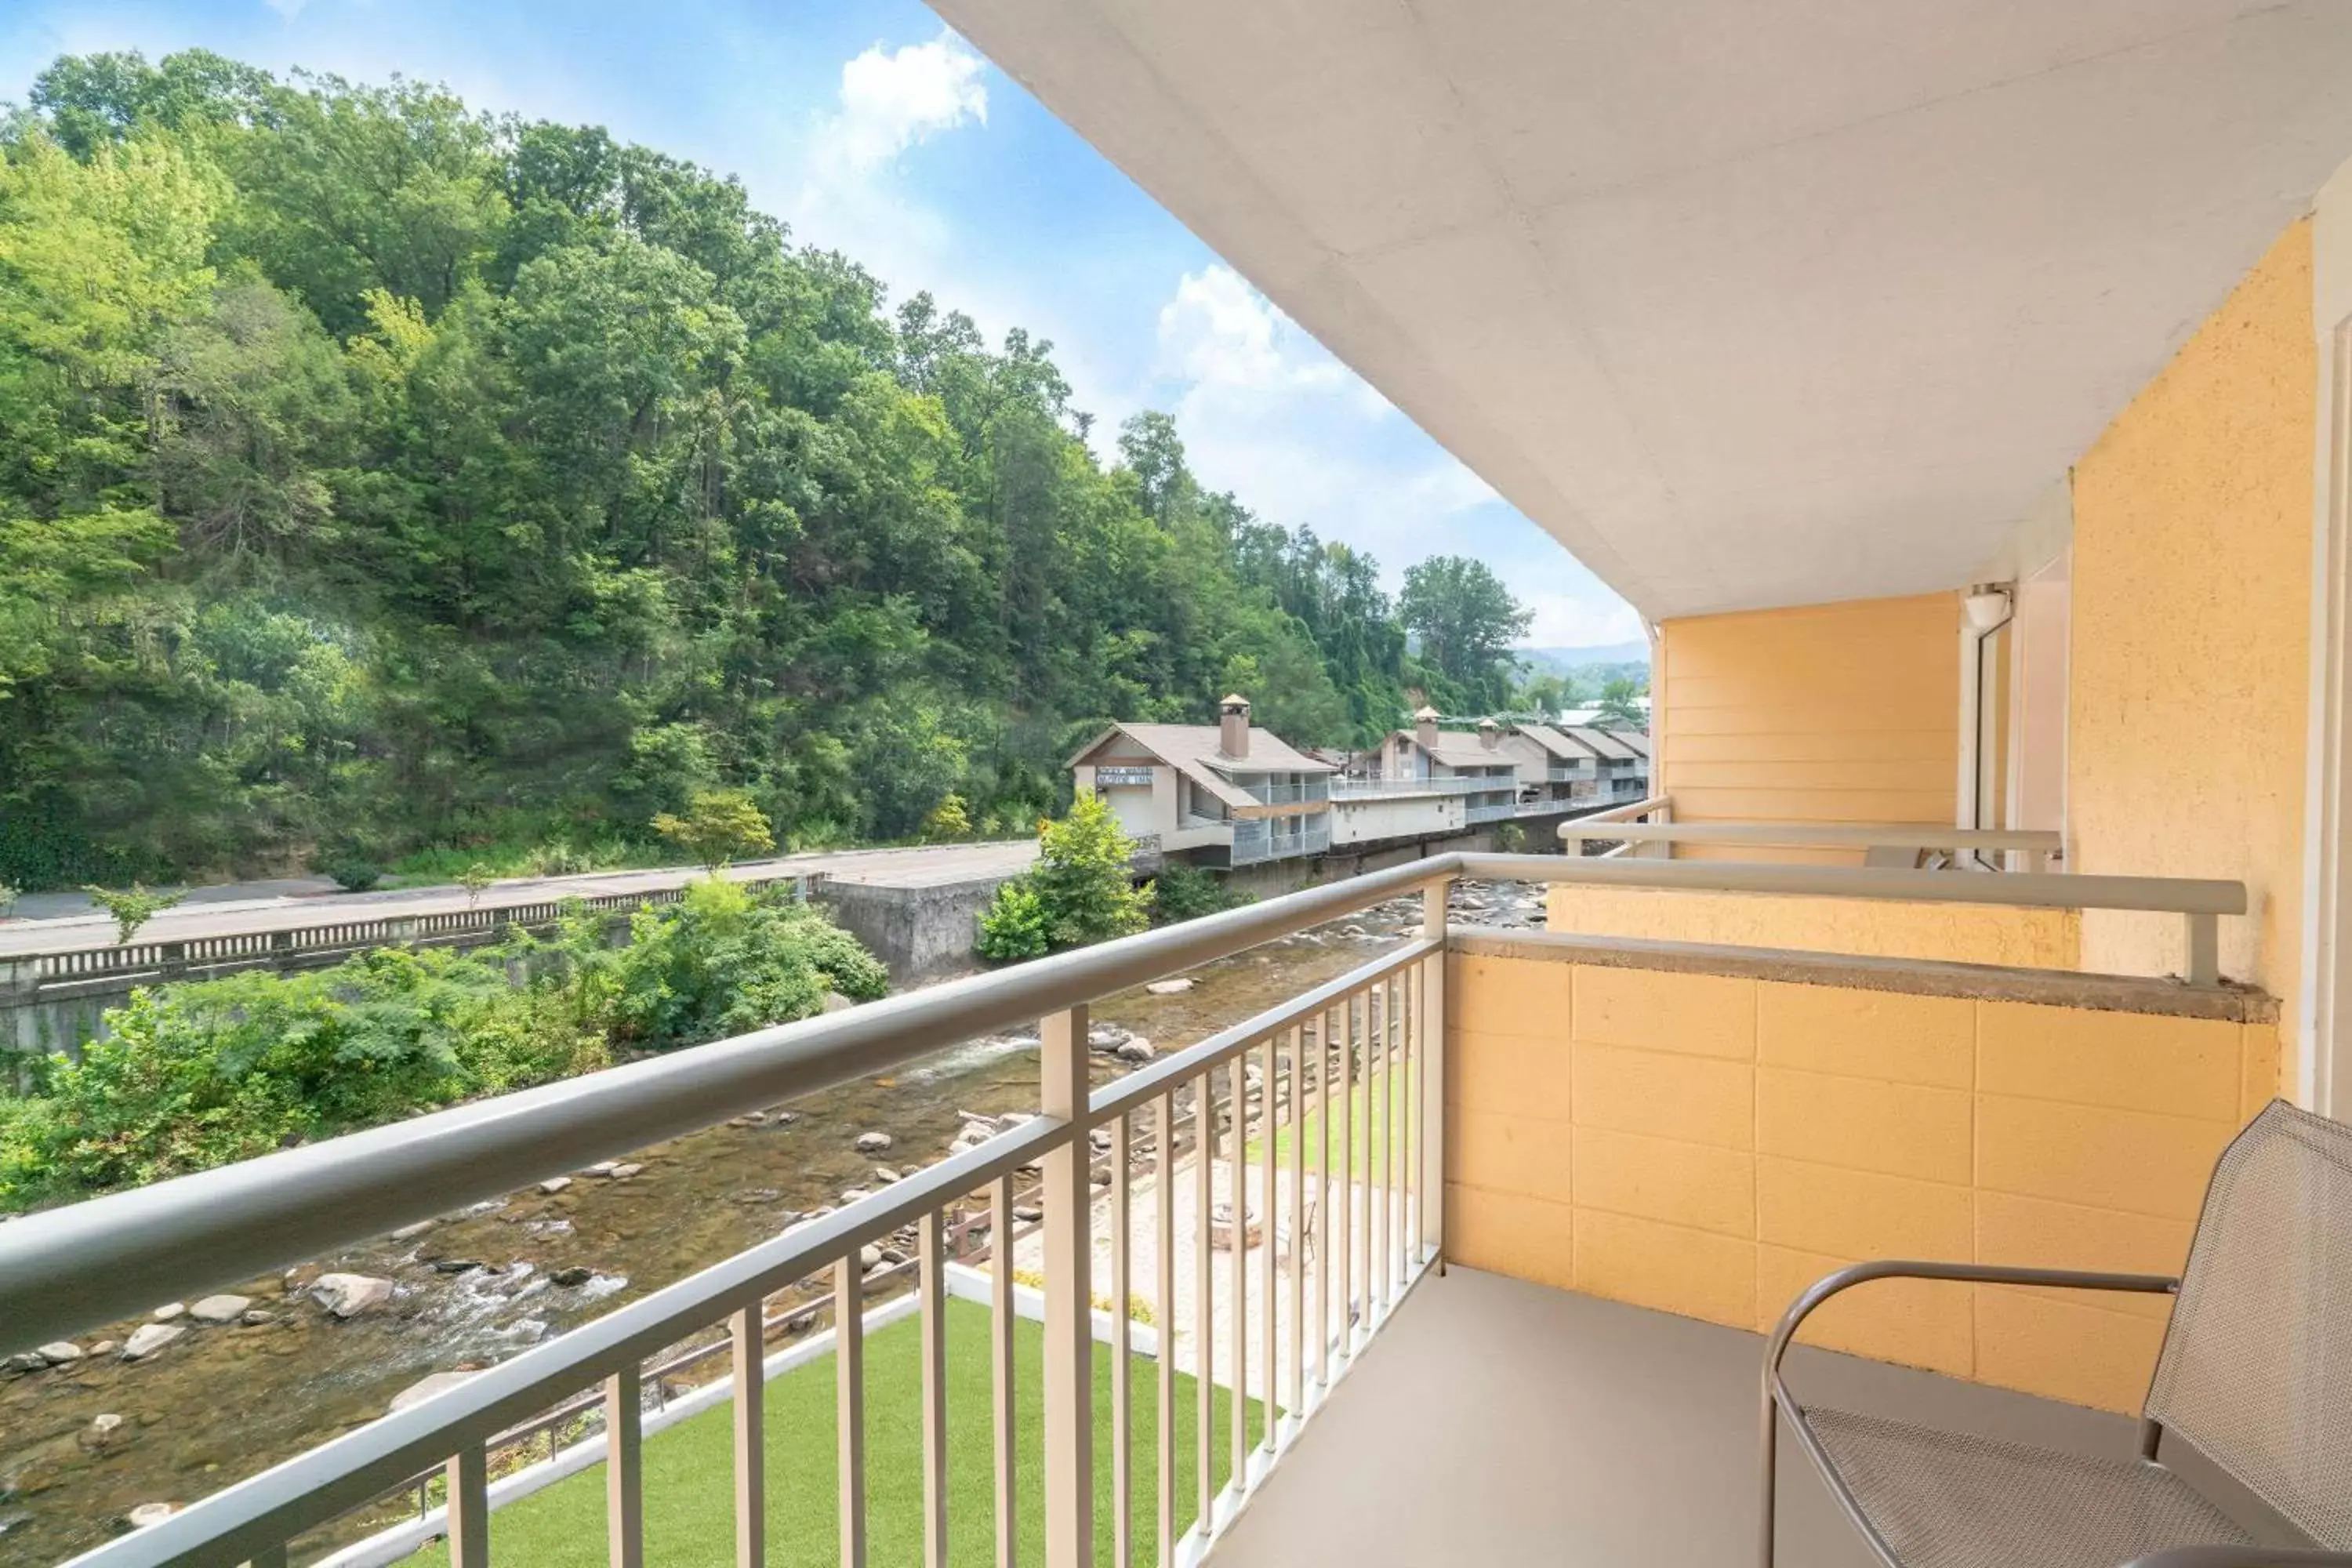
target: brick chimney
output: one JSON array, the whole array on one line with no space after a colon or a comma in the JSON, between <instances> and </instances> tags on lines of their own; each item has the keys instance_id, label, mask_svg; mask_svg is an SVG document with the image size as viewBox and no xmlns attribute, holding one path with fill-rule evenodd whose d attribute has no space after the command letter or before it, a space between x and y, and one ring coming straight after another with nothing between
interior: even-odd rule
<instances>
[{"instance_id":1,"label":"brick chimney","mask_svg":"<svg viewBox=\"0 0 2352 1568\"><path fill-rule=\"evenodd\" d=\"M1434 708L1424 706L1413 714L1416 741L1424 751L1433 750L1438 742L1440 715Z\"/></svg>"},{"instance_id":2,"label":"brick chimney","mask_svg":"<svg viewBox=\"0 0 2352 1568\"><path fill-rule=\"evenodd\" d=\"M1482 720L1478 727L1478 733L1481 745L1489 752L1498 749L1502 732L1499 724L1489 717Z\"/></svg>"},{"instance_id":3,"label":"brick chimney","mask_svg":"<svg viewBox=\"0 0 2352 1568\"><path fill-rule=\"evenodd\" d=\"M1221 704L1220 732L1220 753L1226 757L1235 759L1246 758L1248 752L1251 705L1246 699L1236 693L1224 698Z\"/></svg>"}]
</instances>

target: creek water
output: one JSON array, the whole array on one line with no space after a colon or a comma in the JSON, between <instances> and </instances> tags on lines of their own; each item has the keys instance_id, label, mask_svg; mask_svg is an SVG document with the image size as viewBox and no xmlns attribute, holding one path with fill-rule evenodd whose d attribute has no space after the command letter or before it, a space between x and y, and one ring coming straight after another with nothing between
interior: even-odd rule
<instances>
[{"instance_id":1,"label":"creek water","mask_svg":"<svg viewBox=\"0 0 2352 1568\"><path fill-rule=\"evenodd\" d=\"M151 1503L184 1505L383 1414L392 1397L431 1373L481 1367L762 1241L852 1187L874 1188L877 1165L908 1172L941 1159L970 1112L986 1115L1036 1109L1035 1041L992 1037L965 1043L891 1073L811 1096L755 1125L723 1124L629 1155L644 1168L623 1180L582 1175L553 1194L533 1187L443 1219L419 1237L380 1239L233 1289L268 1321L197 1326L142 1362L106 1353L37 1373L0 1373L0 1568L55 1563L122 1531L131 1510ZM1190 972L1194 986L1174 996L1126 992L1095 1005L1093 1016L1149 1038L1160 1054L1190 1045L1379 955L1418 930L1418 901L1398 900ZM344 1322L309 1300L307 1285L321 1271L352 1272L393 1280L392 1301ZM1517 926L1541 923L1534 889L1503 884L1457 888L1455 921ZM305 1541L307 1550L357 1537L389 1516L379 1510ZM90 1330L79 1344L127 1340L142 1320ZM888 1152L862 1156L853 1145L867 1131L890 1134ZM1093 1056L1097 1081L1133 1068L1112 1057Z\"/></svg>"}]
</instances>

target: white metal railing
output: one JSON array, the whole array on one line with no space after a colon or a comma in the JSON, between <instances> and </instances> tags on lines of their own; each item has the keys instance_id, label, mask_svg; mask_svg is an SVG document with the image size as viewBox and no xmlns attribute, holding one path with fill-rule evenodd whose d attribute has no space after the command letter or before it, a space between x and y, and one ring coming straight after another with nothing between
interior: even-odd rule
<instances>
[{"instance_id":1,"label":"white metal railing","mask_svg":"<svg viewBox=\"0 0 2352 1568\"><path fill-rule=\"evenodd\" d=\"M1347 779L1332 781L1330 797L1335 801L1374 798L1391 795L1420 795L1471 793L1485 785L1485 781L1463 778L1444 777L1434 778L1406 777L1402 778Z\"/></svg>"},{"instance_id":2,"label":"white metal railing","mask_svg":"<svg viewBox=\"0 0 2352 1568\"><path fill-rule=\"evenodd\" d=\"M1520 809L1516 798L1507 796L1498 801L1473 801L1465 806L1465 821L1471 825L1508 819L1518 815Z\"/></svg>"},{"instance_id":3,"label":"white metal railing","mask_svg":"<svg viewBox=\"0 0 2352 1568\"><path fill-rule=\"evenodd\" d=\"M886 1281L860 1268L860 1248L912 1227L923 1376L922 1481L927 1564L944 1562L948 1510L942 1276L947 1213L968 1199L985 1205L991 1220L996 1530L1003 1551L1017 1533L1013 1446L1019 1401L1042 1396L1045 1561L1053 1568L1088 1561L1096 1434L1111 1455L1116 1562L1130 1563L1141 1530L1156 1531L1162 1564L1194 1560L1265 1478L1443 1243L1445 889L1454 877L1894 900L2159 910L2185 916L2194 980L2223 914L2243 914L2246 890L2237 882L1452 853L1005 970L26 1217L0 1228L0 1356L187 1298L814 1090L871 1077L960 1041L1041 1020L1039 1116L238 1484L76 1560L89 1568L246 1563L284 1568L290 1543L423 1473L443 1473L455 1568L486 1563L492 1442L590 1388L603 1413L610 1562L643 1563L643 1405L647 1358L714 1331L730 1347L739 1561L765 1561L764 1308L810 1274L826 1275L841 1411L836 1458L842 1561L863 1563L866 1535L864 1304ZM1097 1089L1087 1079L1089 1003L1417 889L1423 900L1423 934L1351 973ZM1106 1236L1113 1301L1126 1302L1139 1247L1153 1261L1161 1324L1173 1326L1175 1270L1190 1268L1198 1408L1232 1402L1232 1480L1219 1492L1197 1479L1188 1522L1172 1510L1172 1363L1162 1356L1156 1433L1139 1434L1123 1374L1102 1409L1093 1396L1092 1248ZM1034 1394L1013 1380L1010 1226L1016 1173L1042 1167L1043 1384ZM1159 1465L1160 1512L1149 1522L1132 1517L1134 1468L1148 1452ZM1213 1208L1221 1161L1236 1245L1218 1252ZM1102 1329L1122 1370L1133 1331L1117 1310ZM1254 1399L1270 1414L1254 1447L1244 1415ZM1180 1203L1189 1206L1190 1258L1177 1243ZM1109 1184L1099 1213L1092 1188L1098 1161ZM1261 1239L1246 1240L1255 1188Z\"/></svg>"},{"instance_id":4,"label":"white metal railing","mask_svg":"<svg viewBox=\"0 0 2352 1568\"><path fill-rule=\"evenodd\" d=\"M1759 847L1817 847L1905 851L1944 850L2017 854L2026 873L2044 870L2049 858L2063 851L2063 835L2052 830L1979 829L1916 823L1869 824L1738 821L1643 825L1612 822L1595 816L1570 820L1558 831L1573 854L1585 843L1604 841L1662 846L1687 843Z\"/></svg>"},{"instance_id":5,"label":"white metal railing","mask_svg":"<svg viewBox=\"0 0 2352 1568\"><path fill-rule=\"evenodd\" d=\"M1316 775L1295 784L1236 783L1235 785L1259 803L1270 805L1297 804L1330 798L1329 781L1325 775Z\"/></svg>"}]
</instances>

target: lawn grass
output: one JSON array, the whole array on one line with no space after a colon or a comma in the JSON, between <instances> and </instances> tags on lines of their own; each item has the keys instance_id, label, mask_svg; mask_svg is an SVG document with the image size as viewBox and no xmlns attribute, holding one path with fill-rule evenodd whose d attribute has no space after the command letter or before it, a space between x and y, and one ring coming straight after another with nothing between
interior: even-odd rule
<instances>
[{"instance_id":1,"label":"lawn grass","mask_svg":"<svg viewBox=\"0 0 2352 1568\"><path fill-rule=\"evenodd\" d=\"M768 1563L797 1565L838 1560L835 1363L824 1356L767 1384ZM733 1562L731 1411L724 1403L646 1440L643 1454L646 1559L665 1568L730 1568ZM919 1562L923 1537L919 1320L909 1316L877 1331L866 1342L866 1435L869 1559L879 1564ZM976 1303L948 1302L949 1518L951 1562L979 1565L994 1563L994 1495L989 1310ZM537 1568L603 1568L606 1562L604 1468L600 1464L496 1511L489 1521L492 1561ZM1043 1562L1042 1325L1021 1318L1015 1328L1016 1485L1021 1562ZM1139 1356L1131 1366L1136 1561L1156 1560L1158 1363ZM1096 1343L1095 1514L1097 1561L1111 1561L1110 1350ZM1195 1382L1181 1373L1176 1376L1176 1528L1179 1535L1195 1518ZM1231 1394L1214 1390L1213 1479L1221 1488L1229 1475ZM411 1561L446 1565L446 1544L437 1542ZM1264 1414L1254 1400L1247 1417L1253 1437L1262 1436Z\"/></svg>"},{"instance_id":2,"label":"lawn grass","mask_svg":"<svg viewBox=\"0 0 2352 1568\"><path fill-rule=\"evenodd\" d=\"M1348 1169L1360 1178L1368 1174L1368 1152L1381 1148L1382 1140L1390 1135L1387 1072L1382 1069L1351 1084L1347 1116L1349 1135ZM1323 1156L1325 1147L1324 1106L1318 1101L1304 1119L1309 1167ZM1404 1129L1404 1113L1417 1085L1417 1070L1407 1067L1398 1086L1399 1119L1395 1138L1387 1144L1391 1158L1397 1155ZM1294 1129L1286 1120L1276 1130L1275 1149L1277 1164L1286 1170L1292 1157ZM1263 1135L1248 1140L1244 1158L1253 1164L1263 1159ZM1371 1091L1368 1111L1368 1090Z\"/></svg>"}]
</instances>

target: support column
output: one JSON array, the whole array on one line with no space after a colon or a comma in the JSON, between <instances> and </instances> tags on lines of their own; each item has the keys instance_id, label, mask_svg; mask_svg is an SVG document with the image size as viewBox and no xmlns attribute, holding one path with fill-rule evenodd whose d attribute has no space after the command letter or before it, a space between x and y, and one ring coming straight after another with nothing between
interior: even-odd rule
<instances>
[{"instance_id":1,"label":"support column","mask_svg":"<svg viewBox=\"0 0 2352 1568\"><path fill-rule=\"evenodd\" d=\"M1423 1252L1442 1256L1445 1196L1445 1138L1446 1052L1445 1003L1447 951L1444 948L1422 961L1423 980L1419 989L1421 1010L1421 1054L1418 1068L1423 1129L1419 1241ZM1423 937L1444 943L1447 939L1447 909L1451 879L1435 882L1423 889Z\"/></svg>"}]
</instances>

